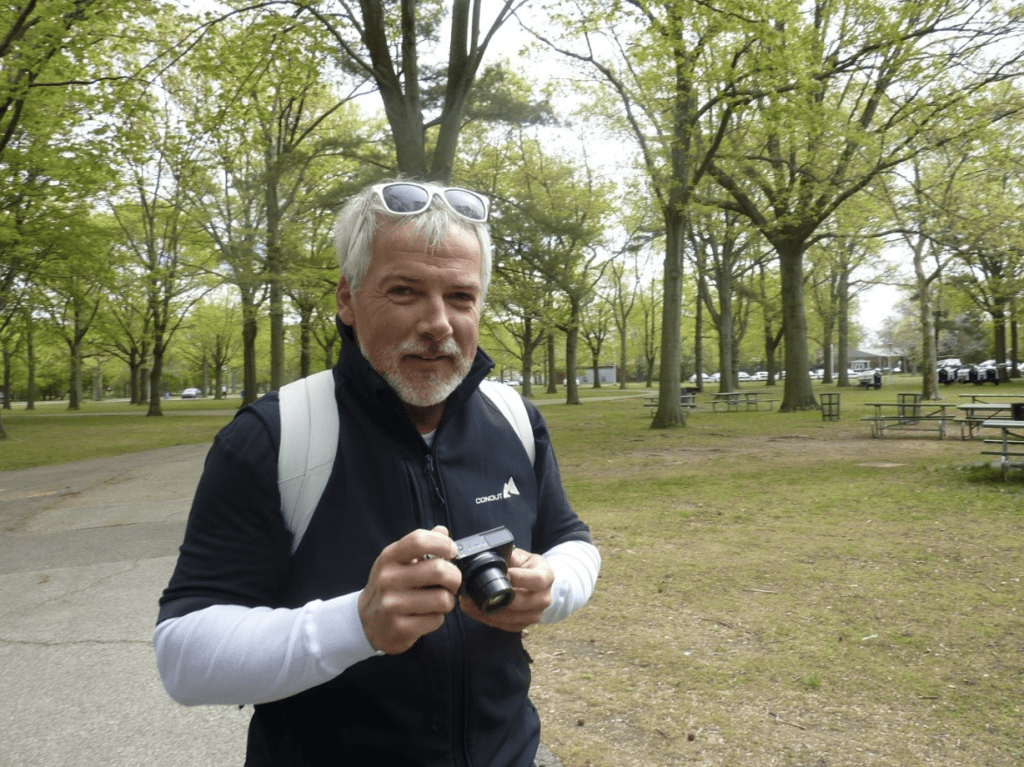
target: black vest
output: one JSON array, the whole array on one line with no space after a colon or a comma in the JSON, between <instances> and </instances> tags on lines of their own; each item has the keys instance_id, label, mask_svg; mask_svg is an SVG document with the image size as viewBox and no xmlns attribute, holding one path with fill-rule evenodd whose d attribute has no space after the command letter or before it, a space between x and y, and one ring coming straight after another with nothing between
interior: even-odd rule
<instances>
[{"instance_id":1,"label":"black vest","mask_svg":"<svg viewBox=\"0 0 1024 767\"><path fill-rule=\"evenodd\" d=\"M520 549L552 545L538 528L536 474L516 432L491 402L475 388L492 366L482 351L466 381L448 402L432 448L428 450L391 390L367 365L352 343L346 343L335 377L340 420L339 444L332 475L300 546L292 557L289 576L277 607L299 607L314 599L327 599L362 589L381 549L415 529L444 524L456 539L503 524L511 530ZM332 681L282 701L257 706L250 728L247 765L332 765L530 767L539 742L539 719L528 697L530 671L520 635L492 629L466 617L456 608L439 630L423 637L405 654L372 658L354 665ZM518 494L506 492L511 479Z\"/></svg>"}]
</instances>

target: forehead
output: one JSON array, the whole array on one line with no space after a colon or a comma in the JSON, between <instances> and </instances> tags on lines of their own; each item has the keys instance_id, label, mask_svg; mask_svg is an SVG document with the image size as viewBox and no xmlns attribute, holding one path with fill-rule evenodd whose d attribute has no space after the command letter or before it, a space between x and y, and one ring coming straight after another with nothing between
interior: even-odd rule
<instances>
[{"instance_id":1,"label":"forehead","mask_svg":"<svg viewBox=\"0 0 1024 767\"><path fill-rule=\"evenodd\" d=\"M458 228L452 228L443 240L435 244L431 243L410 224L400 224L380 229L374 241L371 261L367 275L381 280L393 276L421 276L426 273L446 275L453 279L479 284L482 258L479 241L472 232Z\"/></svg>"}]
</instances>

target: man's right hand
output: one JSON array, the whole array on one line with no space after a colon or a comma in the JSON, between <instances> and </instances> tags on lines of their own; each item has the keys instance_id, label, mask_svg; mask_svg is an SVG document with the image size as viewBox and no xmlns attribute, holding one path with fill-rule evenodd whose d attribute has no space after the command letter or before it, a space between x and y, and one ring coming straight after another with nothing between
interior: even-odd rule
<instances>
[{"instance_id":1,"label":"man's right hand","mask_svg":"<svg viewBox=\"0 0 1024 767\"><path fill-rule=\"evenodd\" d=\"M446 528L439 526L431 530L415 530L384 549L372 566L367 585L359 596L358 607L365 634L374 649L390 654L406 652L422 635L436 631L443 623L445 616L454 608L463 575L450 560L456 556L457 549Z\"/></svg>"}]
</instances>

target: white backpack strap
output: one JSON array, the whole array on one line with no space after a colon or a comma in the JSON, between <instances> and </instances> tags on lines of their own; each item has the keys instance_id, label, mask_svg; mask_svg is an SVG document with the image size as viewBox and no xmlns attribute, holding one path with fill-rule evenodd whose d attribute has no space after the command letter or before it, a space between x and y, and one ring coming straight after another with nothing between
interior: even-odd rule
<instances>
[{"instance_id":1,"label":"white backpack strap","mask_svg":"<svg viewBox=\"0 0 1024 767\"><path fill-rule=\"evenodd\" d=\"M326 370L283 386L279 392L281 431L278 464L278 482L282 504L282 512L287 527L293 534L292 553L298 548L332 471L338 443L339 421L334 395L334 383L332 371Z\"/></svg>"},{"instance_id":2,"label":"white backpack strap","mask_svg":"<svg viewBox=\"0 0 1024 767\"><path fill-rule=\"evenodd\" d=\"M521 395L512 388L500 383L484 379L479 386L479 390L498 407L500 411L515 429L530 459L531 463L535 463L536 449L532 427L524 401Z\"/></svg>"}]
</instances>

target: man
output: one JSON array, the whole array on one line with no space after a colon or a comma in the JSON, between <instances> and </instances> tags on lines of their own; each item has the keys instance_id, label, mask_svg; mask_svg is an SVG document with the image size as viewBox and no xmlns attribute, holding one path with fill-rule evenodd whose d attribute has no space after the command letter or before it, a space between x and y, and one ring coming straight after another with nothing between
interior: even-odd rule
<instances>
[{"instance_id":1,"label":"man","mask_svg":"<svg viewBox=\"0 0 1024 767\"><path fill-rule=\"evenodd\" d=\"M332 473L301 540L285 524L276 477L281 425L274 393L242 411L215 439L197 490L177 566L163 597L153 643L167 692L182 703L255 704L247 746L247 765L470 765L478 767L530 767L539 742L539 719L527 696L531 671L520 633L531 624L562 619L588 600L601 563L587 529L568 504L543 418L528 404L535 457L532 462L512 423L477 389L494 364L477 347L479 317L492 265L486 199L472 192L402 181L371 186L346 203L335 231L341 274L337 290L338 323L345 342L333 376L340 431ZM454 541L499 526L506 526L516 539L507 570L515 597L506 610L486 616L463 595Z\"/></svg>"}]
</instances>

